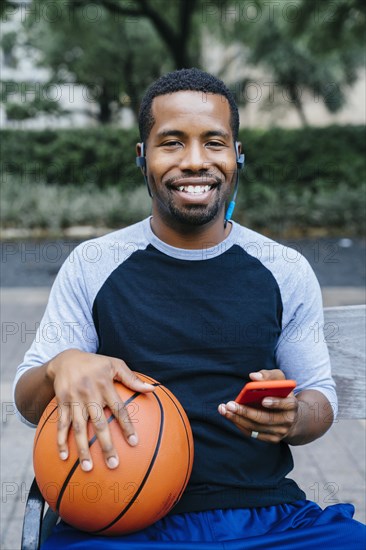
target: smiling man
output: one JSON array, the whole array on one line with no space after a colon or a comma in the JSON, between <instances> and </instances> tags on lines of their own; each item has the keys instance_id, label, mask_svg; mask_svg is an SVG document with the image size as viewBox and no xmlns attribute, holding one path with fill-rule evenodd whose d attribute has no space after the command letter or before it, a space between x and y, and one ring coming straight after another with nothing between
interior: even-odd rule
<instances>
[{"instance_id":1,"label":"smiling man","mask_svg":"<svg viewBox=\"0 0 366 550\"><path fill-rule=\"evenodd\" d=\"M143 124L141 130L146 140L146 153L149 158L146 173L153 199L153 210L152 227L156 235L175 246L180 246L182 233L193 235L184 242L190 248L199 248L204 244L221 242L230 231L229 226L223 234L223 218L226 204L232 189L232 184L236 171L236 156L233 131L230 125L231 114L229 102L220 95L195 91L181 91L173 94L155 97L151 109L151 116L155 122L147 135ZM141 155L141 143L137 152Z\"/></svg>"},{"instance_id":2,"label":"smiling man","mask_svg":"<svg viewBox=\"0 0 366 550\"><path fill-rule=\"evenodd\" d=\"M193 68L165 74L150 87L142 101L139 119L141 141L137 146L137 160L152 199L152 217L91 242L100 250L99 262L89 263L83 249L92 243L81 244L62 268L56 280L37 337L18 369L14 385L16 404L25 421L35 425L51 397L57 397L61 413L57 436L60 460L68 460L67 434L74 425L80 462L85 472L93 469L86 429L85 410L89 411L108 468L123 468L123 457L118 457L104 416L92 417L92 405L109 405L119 419L124 436L131 445L139 447L138 435L112 385L115 378L136 391L153 391L136 377L134 370L151 376L170 388L184 406L192 425L195 447L193 471L185 493L170 514L144 531L111 539L79 533L61 522L43 548L156 549L263 549L318 548L325 544L331 549L364 548L365 527L352 519L353 506L341 503L322 510L288 476L293 466L290 446L305 444L323 435L331 425L336 407L336 396L325 340L314 341L311 326L323 324L320 288L309 265L301 256L296 263L285 261L291 256L286 248L232 221L228 202L237 190L238 172L244 161L238 137L239 115L233 96L219 79ZM278 380L295 379L298 387L286 397L263 398L261 411L232 401L247 381ZM44 338L44 328L57 321L58 326L73 326L71 343L69 330L56 339Z\"/></svg>"}]
</instances>

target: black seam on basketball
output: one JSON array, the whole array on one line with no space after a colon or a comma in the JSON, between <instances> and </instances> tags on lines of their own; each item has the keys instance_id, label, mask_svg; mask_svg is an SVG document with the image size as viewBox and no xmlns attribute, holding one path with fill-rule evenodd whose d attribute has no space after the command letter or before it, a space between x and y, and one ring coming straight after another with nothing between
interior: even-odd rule
<instances>
[{"instance_id":1,"label":"black seam on basketball","mask_svg":"<svg viewBox=\"0 0 366 550\"><path fill-rule=\"evenodd\" d=\"M142 490L145 484L149 477L151 471L157 458L161 443L162 436L164 425L164 410L161 402L158 396L154 393L152 393L158 403L161 415L159 431L158 437L154 452L149 465L141 482L132 499L128 503L124 509L119 513L117 517L113 520L106 526L96 531L92 531L91 534L96 534L101 533L113 526L116 523L124 516L134 503Z\"/></svg>"},{"instance_id":2,"label":"black seam on basketball","mask_svg":"<svg viewBox=\"0 0 366 550\"><path fill-rule=\"evenodd\" d=\"M80 463L79 459L77 459L71 468L68 474L63 483L57 500L56 507L56 511L59 512L60 505L64 494L69 482ZM135 392L131 397L127 399L124 403L125 406L129 404L141 394L140 392ZM97 439L96 434L89 440L88 444L89 448L94 444ZM108 424L116 417L112 413L107 420Z\"/></svg>"},{"instance_id":3,"label":"black seam on basketball","mask_svg":"<svg viewBox=\"0 0 366 550\"><path fill-rule=\"evenodd\" d=\"M181 490L175 501L174 505L171 507L173 508L175 504L179 501L185 489L188 482L189 476L189 472L191 468L191 463L192 457L190 439L189 437L185 420L182 415L180 410L177 405L175 401L168 392L164 386L161 386L160 388L172 402L177 410L181 418L185 431L187 439L188 447L188 463L184 482Z\"/></svg>"},{"instance_id":4,"label":"black seam on basketball","mask_svg":"<svg viewBox=\"0 0 366 550\"><path fill-rule=\"evenodd\" d=\"M58 407L58 405L56 405L49 415L46 418L43 423L38 432L37 437L34 443L34 452L39 439L40 435L44 428L47 422L52 415Z\"/></svg>"}]
</instances>

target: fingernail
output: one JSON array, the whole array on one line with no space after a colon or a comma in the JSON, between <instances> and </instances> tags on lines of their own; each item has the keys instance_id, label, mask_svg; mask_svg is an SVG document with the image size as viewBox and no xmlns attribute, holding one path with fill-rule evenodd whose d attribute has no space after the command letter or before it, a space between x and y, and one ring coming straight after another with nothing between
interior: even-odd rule
<instances>
[{"instance_id":1,"label":"fingernail","mask_svg":"<svg viewBox=\"0 0 366 550\"><path fill-rule=\"evenodd\" d=\"M138 439L136 434L134 434L128 437L128 441L131 446L136 446L138 442Z\"/></svg>"},{"instance_id":2,"label":"fingernail","mask_svg":"<svg viewBox=\"0 0 366 550\"><path fill-rule=\"evenodd\" d=\"M66 451L61 451L59 455L61 459L62 460L66 460L68 457L68 452Z\"/></svg>"},{"instance_id":3,"label":"fingernail","mask_svg":"<svg viewBox=\"0 0 366 550\"><path fill-rule=\"evenodd\" d=\"M255 373L251 373L251 378L254 378L258 380L262 380L263 378L263 374L259 372L253 372Z\"/></svg>"},{"instance_id":4,"label":"fingernail","mask_svg":"<svg viewBox=\"0 0 366 550\"><path fill-rule=\"evenodd\" d=\"M238 411L237 410L237 404L233 402L228 402L230 403L227 403L226 407L229 411L234 412Z\"/></svg>"},{"instance_id":5,"label":"fingernail","mask_svg":"<svg viewBox=\"0 0 366 550\"><path fill-rule=\"evenodd\" d=\"M149 383L143 382L144 386L145 386L150 389L155 389L155 386Z\"/></svg>"},{"instance_id":6,"label":"fingernail","mask_svg":"<svg viewBox=\"0 0 366 550\"><path fill-rule=\"evenodd\" d=\"M271 398L265 398L264 400L263 398L262 405L266 406L270 406L274 404L274 400Z\"/></svg>"},{"instance_id":7,"label":"fingernail","mask_svg":"<svg viewBox=\"0 0 366 550\"><path fill-rule=\"evenodd\" d=\"M107 460L108 467L112 469L116 468L118 466L119 462L117 457L111 456L113 457L109 457Z\"/></svg>"},{"instance_id":8,"label":"fingernail","mask_svg":"<svg viewBox=\"0 0 366 550\"><path fill-rule=\"evenodd\" d=\"M226 413L226 408L224 404L220 404L218 408L219 413L223 415L227 414Z\"/></svg>"},{"instance_id":9,"label":"fingernail","mask_svg":"<svg viewBox=\"0 0 366 550\"><path fill-rule=\"evenodd\" d=\"M92 464L90 460L82 460L81 462L81 466L84 471L90 471L92 468Z\"/></svg>"}]
</instances>

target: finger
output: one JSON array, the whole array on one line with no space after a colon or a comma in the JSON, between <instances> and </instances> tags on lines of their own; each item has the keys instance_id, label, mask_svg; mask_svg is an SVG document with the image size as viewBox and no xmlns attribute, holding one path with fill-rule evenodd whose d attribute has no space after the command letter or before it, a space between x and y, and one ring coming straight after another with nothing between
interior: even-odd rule
<instances>
[{"instance_id":1,"label":"finger","mask_svg":"<svg viewBox=\"0 0 366 550\"><path fill-rule=\"evenodd\" d=\"M237 426L243 434L249 437L253 437L253 433L257 434L256 439L273 443L278 443L287 436L291 428L296 415L295 410L280 412L276 412L273 410L267 411L263 409L254 409L256 408L240 405L235 402L229 402L226 404L221 404L218 409L220 413Z\"/></svg>"},{"instance_id":2,"label":"finger","mask_svg":"<svg viewBox=\"0 0 366 550\"><path fill-rule=\"evenodd\" d=\"M126 441L132 446L137 445L138 441L138 436L132 423L129 415L128 410L124 402L120 398L117 392L116 392L113 387L113 391L108 394L107 399L107 404L115 417L119 423Z\"/></svg>"},{"instance_id":3,"label":"finger","mask_svg":"<svg viewBox=\"0 0 366 550\"><path fill-rule=\"evenodd\" d=\"M261 424L253 422L236 414L228 412L224 416L236 425L236 426L242 433L248 437L254 437L259 440L273 443L277 443L286 437L289 432L289 426L281 424L275 425L265 424Z\"/></svg>"},{"instance_id":4,"label":"finger","mask_svg":"<svg viewBox=\"0 0 366 550\"><path fill-rule=\"evenodd\" d=\"M113 443L108 423L102 406L97 403L88 403L87 409L90 420L93 424L94 430L104 456L108 468L113 469L119 465L119 457Z\"/></svg>"},{"instance_id":5,"label":"finger","mask_svg":"<svg viewBox=\"0 0 366 550\"><path fill-rule=\"evenodd\" d=\"M224 416L239 426L247 429L270 433L274 433L279 428L284 427L287 431L292 424L296 414L294 409L283 411L274 410L256 409L252 407L240 405L235 402L229 402L225 405L219 405L219 412Z\"/></svg>"},{"instance_id":6,"label":"finger","mask_svg":"<svg viewBox=\"0 0 366 550\"><path fill-rule=\"evenodd\" d=\"M71 423L74 435L76 445L81 468L85 471L89 471L93 469L93 464L92 459L89 448L89 444L87 432L87 425L88 417L85 411L88 409L84 409L84 414L80 406L74 406L72 413Z\"/></svg>"},{"instance_id":7,"label":"finger","mask_svg":"<svg viewBox=\"0 0 366 550\"><path fill-rule=\"evenodd\" d=\"M272 380L280 380L285 379L285 376L283 372L279 369L274 369L270 370L262 369L262 370L255 372L250 373L249 376L253 381Z\"/></svg>"},{"instance_id":8,"label":"finger","mask_svg":"<svg viewBox=\"0 0 366 550\"><path fill-rule=\"evenodd\" d=\"M121 382L127 387L136 391L144 393L155 390L155 386L152 384L143 381L138 377L136 373L129 368L124 361L119 359L113 358L111 359L116 371L115 379L119 380Z\"/></svg>"},{"instance_id":9,"label":"finger","mask_svg":"<svg viewBox=\"0 0 366 550\"><path fill-rule=\"evenodd\" d=\"M273 416L274 412L272 411L268 411L262 408L256 408L249 406L241 405L234 401L229 401L225 406L227 415L233 416L237 416L242 419L248 421L251 423L267 424Z\"/></svg>"},{"instance_id":10,"label":"finger","mask_svg":"<svg viewBox=\"0 0 366 550\"><path fill-rule=\"evenodd\" d=\"M59 404L58 408L57 431L57 443L59 455L62 460L66 460L69 455L68 445L67 443L71 420L70 419L70 408L65 404Z\"/></svg>"},{"instance_id":11,"label":"finger","mask_svg":"<svg viewBox=\"0 0 366 550\"><path fill-rule=\"evenodd\" d=\"M270 433L252 431L249 436L254 438L254 434L259 434L255 436L255 439L261 441L269 443L273 443L275 444L280 442L286 437L280 434L268 434Z\"/></svg>"},{"instance_id":12,"label":"finger","mask_svg":"<svg viewBox=\"0 0 366 550\"><path fill-rule=\"evenodd\" d=\"M220 404L218 408L219 413L226 418L234 423L239 427L248 431L249 434L251 430L255 430L257 426L256 423L249 419L246 414L243 414L243 411L247 411L248 407L238 405L236 402L230 402L226 404ZM260 411L254 411L258 413ZM240 413L238 412L240 408Z\"/></svg>"},{"instance_id":13,"label":"finger","mask_svg":"<svg viewBox=\"0 0 366 550\"><path fill-rule=\"evenodd\" d=\"M283 410L288 411L293 410L297 410L298 406L298 402L296 398L292 392L288 397L284 398L273 397L269 396L265 397L262 401L262 406L266 408L271 408L279 410Z\"/></svg>"}]
</instances>

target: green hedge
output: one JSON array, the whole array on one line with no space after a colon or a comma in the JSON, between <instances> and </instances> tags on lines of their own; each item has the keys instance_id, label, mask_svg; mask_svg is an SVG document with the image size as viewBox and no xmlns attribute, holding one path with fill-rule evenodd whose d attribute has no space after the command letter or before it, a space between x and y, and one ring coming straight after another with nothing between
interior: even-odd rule
<instances>
[{"instance_id":1,"label":"green hedge","mask_svg":"<svg viewBox=\"0 0 366 550\"><path fill-rule=\"evenodd\" d=\"M139 179L139 174L135 164L135 145L138 140L136 130L122 130L110 127L100 127L93 129L81 129L30 131L4 130L0 132L0 137L2 141L2 173L9 174L14 177L18 177L26 181L53 183L64 185L73 184L81 185L88 184L96 184L100 187L119 184L127 189L133 187Z\"/></svg>"},{"instance_id":2,"label":"green hedge","mask_svg":"<svg viewBox=\"0 0 366 550\"><path fill-rule=\"evenodd\" d=\"M293 130L276 128L268 131L242 131L240 135L247 158L247 165L244 178L248 183L261 183L270 186L283 186L287 188L306 187L314 190L318 188L320 183L322 187L330 188L335 184L343 183L353 188L359 187L360 181L364 181L366 168L365 155L365 126L331 126L323 128L316 128L312 127Z\"/></svg>"},{"instance_id":3,"label":"green hedge","mask_svg":"<svg viewBox=\"0 0 366 550\"><path fill-rule=\"evenodd\" d=\"M141 182L141 176L135 165L135 144L138 140L137 129L126 130L110 127L99 127L94 129L45 130L37 131L1 130L0 135L2 143L2 174L7 173L28 180L50 183L67 184L74 183L79 185L93 183L101 187L117 184L127 190ZM267 131L243 130L240 134L246 156L246 167L241 180L251 187L257 185L285 190L306 188L315 191L320 187L329 188L340 183L355 189L365 177L365 135L363 126L333 126L324 128L309 128L296 130L272 129Z\"/></svg>"},{"instance_id":4,"label":"green hedge","mask_svg":"<svg viewBox=\"0 0 366 550\"><path fill-rule=\"evenodd\" d=\"M128 131L110 127L91 129L27 131L4 130L0 132L2 147L2 226L37 227L67 227L73 224L104 224L111 227L130 223L139 219L149 211L150 202L139 171L135 165L135 144L138 140L138 131L134 129ZM309 128L298 130L273 129L268 131L242 130L240 136L246 156L246 166L240 177L240 187L234 219L255 229L274 234L284 234L288 232L307 233L310 228L325 228L328 232L362 234L365 226L365 139L364 126L334 126L325 128Z\"/></svg>"}]
</instances>

